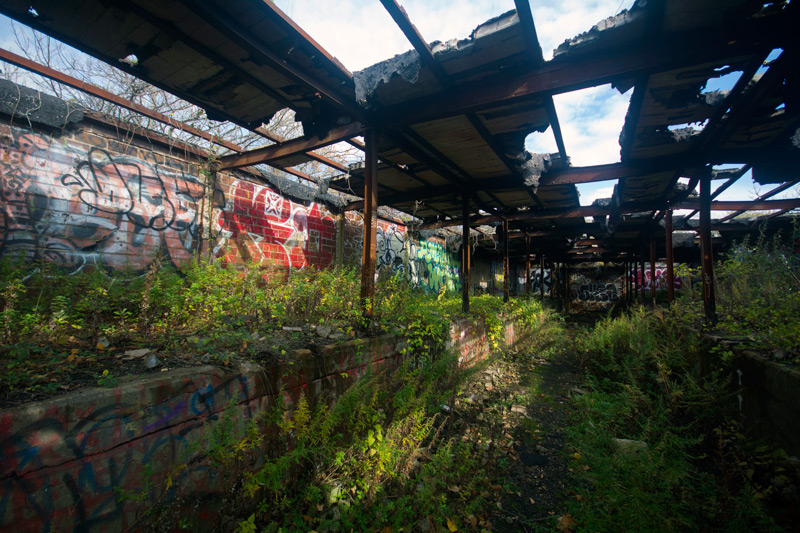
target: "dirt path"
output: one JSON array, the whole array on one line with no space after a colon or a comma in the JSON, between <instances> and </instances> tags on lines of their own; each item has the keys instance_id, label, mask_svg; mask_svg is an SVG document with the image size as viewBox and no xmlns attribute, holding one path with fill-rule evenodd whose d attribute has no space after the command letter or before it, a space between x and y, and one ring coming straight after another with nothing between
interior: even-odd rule
<instances>
[{"instance_id":1,"label":"dirt path","mask_svg":"<svg viewBox=\"0 0 800 533\"><path fill-rule=\"evenodd\" d=\"M572 464L571 452L565 449L564 428L569 424L571 395L580 393L580 373L572 353L533 354L521 351L496 360L474 377L463 397L456 403L464 421L471 426L466 433L479 433L485 437L478 443L487 448L494 459L489 466L491 480L487 485L493 492L494 505L488 518L492 531L536 531L556 529L563 514L563 499L570 496L567 491Z\"/></svg>"}]
</instances>

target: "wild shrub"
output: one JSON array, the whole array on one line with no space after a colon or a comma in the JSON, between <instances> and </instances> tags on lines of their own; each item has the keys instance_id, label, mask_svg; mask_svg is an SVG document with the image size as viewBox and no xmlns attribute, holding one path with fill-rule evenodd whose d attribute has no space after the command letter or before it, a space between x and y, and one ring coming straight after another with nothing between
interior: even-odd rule
<instances>
[{"instance_id":1,"label":"wild shrub","mask_svg":"<svg viewBox=\"0 0 800 533\"><path fill-rule=\"evenodd\" d=\"M794 251L788 242L780 234L768 239L763 234L754 239L748 237L733 247L725 260L719 263L716 270L717 282L717 306L720 317L719 326L730 333L747 337L751 344L759 348L791 350L800 352L800 298L800 280L797 265L792 263Z\"/></svg>"},{"instance_id":2,"label":"wild shrub","mask_svg":"<svg viewBox=\"0 0 800 533\"><path fill-rule=\"evenodd\" d=\"M705 368L702 362L707 349L700 335L685 328L681 320L682 310L677 307L665 313L637 308L617 317L604 319L579 342L589 391L575 399L576 411L573 424L568 430L568 438L574 451L575 469L584 488L580 492L580 503L570 503L571 511L585 530L598 531L624 529L634 531L651 530L655 523L661 531L724 530L734 516L739 516L741 530L769 530L772 521L759 506L743 509L735 501L754 503L754 492L746 484L735 487L738 500L730 498L731 487L721 486L714 472L719 466L708 456L722 439L720 429L732 414L732 394L723 373ZM647 446L637 451L621 450L619 438L637 441L636 447Z\"/></svg>"}]
</instances>

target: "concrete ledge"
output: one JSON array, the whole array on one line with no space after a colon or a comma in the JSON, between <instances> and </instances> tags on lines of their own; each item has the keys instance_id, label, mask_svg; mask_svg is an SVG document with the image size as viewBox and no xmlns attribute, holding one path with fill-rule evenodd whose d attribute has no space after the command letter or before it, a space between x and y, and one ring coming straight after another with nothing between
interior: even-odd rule
<instances>
[{"instance_id":1,"label":"concrete ledge","mask_svg":"<svg viewBox=\"0 0 800 533\"><path fill-rule=\"evenodd\" d=\"M743 352L735 361L736 368L740 371L742 391L741 411L747 428L762 436L774 435L782 447L791 455L800 455L800 372L782 365L754 352ZM738 373L735 379L739 380Z\"/></svg>"},{"instance_id":2,"label":"concrete ledge","mask_svg":"<svg viewBox=\"0 0 800 533\"><path fill-rule=\"evenodd\" d=\"M206 437L208 429L226 418L241 428L258 413L276 404L279 395L289 409L303 393L311 403L324 393L336 397L345 391L368 370L398 367L404 359L405 339L397 334L327 345L317 354L299 349L291 363L266 367L247 362L227 371L213 366L175 369L169 372L123 379L117 387L87 389L0 412L0 529L19 532L60 531L121 531L133 526L138 515L156 504L178 499L211 502L235 480L235 471L223 475L213 469L197 444ZM458 352L460 365L470 365L487 357L493 349L483 321L460 321L453 324L447 348ZM195 519L210 531L217 523L213 505L203 505ZM147 494L143 501L119 500L116 489ZM512 346L515 338L513 322L504 327L504 338L494 342ZM175 481L165 493L164 481L170 474Z\"/></svg>"}]
</instances>

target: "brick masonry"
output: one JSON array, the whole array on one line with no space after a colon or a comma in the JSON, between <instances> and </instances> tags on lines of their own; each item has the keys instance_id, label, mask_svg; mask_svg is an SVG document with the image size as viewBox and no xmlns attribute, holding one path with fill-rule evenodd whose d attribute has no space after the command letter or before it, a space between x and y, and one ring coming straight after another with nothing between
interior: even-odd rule
<instances>
[{"instance_id":1,"label":"brick masonry","mask_svg":"<svg viewBox=\"0 0 800 533\"><path fill-rule=\"evenodd\" d=\"M141 513L157 503L184 502L200 505L200 512L191 514L194 529L216 530L220 526L213 502L233 483L233 477L215 469L196 443L207 443L212 426L231 418L241 427L256 414L275 405L279 394L290 409L302 393L311 402L323 395L334 399L370 369L394 368L403 362L404 338L395 334L326 346L317 356L306 350L299 350L292 365L265 367L247 363L227 372L212 366L176 370L144 377L125 379L115 389L99 388L77 391L58 398L0 412L0 529L18 532L60 531L121 531L129 529ZM459 354L460 365L470 365L485 358L491 350L484 323L464 321L452 325L449 346ZM118 489L145 493L144 501L118 500ZM499 343L513 345L515 338L514 325L509 322ZM173 472L174 484L164 493L164 479Z\"/></svg>"}]
</instances>

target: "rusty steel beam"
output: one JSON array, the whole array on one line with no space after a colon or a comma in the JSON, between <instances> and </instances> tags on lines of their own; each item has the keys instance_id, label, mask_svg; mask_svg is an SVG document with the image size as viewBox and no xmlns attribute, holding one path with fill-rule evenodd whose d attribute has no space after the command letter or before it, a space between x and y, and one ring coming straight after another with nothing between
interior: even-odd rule
<instances>
[{"instance_id":1,"label":"rusty steel beam","mask_svg":"<svg viewBox=\"0 0 800 533\"><path fill-rule=\"evenodd\" d=\"M241 153L224 156L219 159L219 169L223 170L259 164L268 164L274 160L333 144L354 136L361 135L364 128L360 123L356 122L337 127L331 130L323 137L314 136L295 139L285 142L279 145L272 145Z\"/></svg>"},{"instance_id":2,"label":"rusty steel beam","mask_svg":"<svg viewBox=\"0 0 800 533\"><path fill-rule=\"evenodd\" d=\"M471 278L470 262L471 258L470 247L470 226L465 224L462 228L462 310L465 314L470 312L470 284ZM469 196L466 194L462 194L462 217L469 218Z\"/></svg>"},{"instance_id":3,"label":"rusty steel beam","mask_svg":"<svg viewBox=\"0 0 800 533\"><path fill-rule=\"evenodd\" d=\"M611 209L607 207L595 206L583 206L575 208L545 208L505 215L502 219L498 216L488 215L474 218L467 222L471 225L481 225L499 222L503 220L516 221L533 220L549 218L577 218L603 216L611 215ZM710 209L715 211L752 210L791 209L800 207L800 197L795 199L748 201L718 201L710 204ZM646 202L622 205L619 209L623 213L635 213L659 210L664 208L664 204L660 202ZM461 225L463 220L459 218L422 224L419 229L433 229ZM700 202L696 200L683 200L672 205L673 209L699 209Z\"/></svg>"},{"instance_id":4,"label":"rusty steel beam","mask_svg":"<svg viewBox=\"0 0 800 533\"><path fill-rule=\"evenodd\" d=\"M652 304L655 308L656 302L656 251L655 232L651 231L649 247L650 249L650 262L651 284L651 292Z\"/></svg>"},{"instance_id":5,"label":"rusty steel beam","mask_svg":"<svg viewBox=\"0 0 800 533\"><path fill-rule=\"evenodd\" d=\"M0 59L6 62L20 67L24 69L86 93L157 121L237 152L241 152L243 148L235 144L216 137L208 133L149 108L118 96L110 92L67 75L49 67L35 62L4 49L0 49Z\"/></svg>"},{"instance_id":6,"label":"rusty steel beam","mask_svg":"<svg viewBox=\"0 0 800 533\"><path fill-rule=\"evenodd\" d=\"M766 200L789 189L797 184L800 179L793 179L777 187L758 197L755 201L761 201ZM718 222L724 222L744 213L747 210L738 210L720 219ZM776 208L779 209L787 209L787 207Z\"/></svg>"},{"instance_id":7,"label":"rusty steel beam","mask_svg":"<svg viewBox=\"0 0 800 533\"><path fill-rule=\"evenodd\" d=\"M711 183L710 176L706 175L701 179L700 188L700 228L702 263L703 293L703 297L706 322L712 325L716 324L716 307L714 287L713 257L711 231L711 221L710 217L711 209L710 187Z\"/></svg>"},{"instance_id":8,"label":"rusty steel beam","mask_svg":"<svg viewBox=\"0 0 800 533\"><path fill-rule=\"evenodd\" d=\"M666 268L667 282L668 300L671 304L674 300L675 293L674 262L673 237L673 209L667 209L665 213L665 228L666 240L665 244L666 252Z\"/></svg>"},{"instance_id":9,"label":"rusty steel beam","mask_svg":"<svg viewBox=\"0 0 800 533\"><path fill-rule=\"evenodd\" d=\"M348 166L321 155L313 151L309 151L304 153L310 160L316 161L324 165L344 173L348 172L349 168ZM287 139L264 128L257 128L256 132L278 145L287 142Z\"/></svg>"},{"instance_id":10,"label":"rusty steel beam","mask_svg":"<svg viewBox=\"0 0 800 533\"><path fill-rule=\"evenodd\" d=\"M503 300L506 304L509 300L509 248L508 238L509 224L507 220L502 222L503 234L503 271L504 273Z\"/></svg>"},{"instance_id":11,"label":"rusty steel beam","mask_svg":"<svg viewBox=\"0 0 800 533\"><path fill-rule=\"evenodd\" d=\"M374 290L376 263L377 217L378 200L377 195L377 134L374 130L370 129L364 133L365 143L365 185L364 196L365 200L361 276L361 288L360 293L362 309L364 316L371 317L373 312L374 304Z\"/></svg>"}]
</instances>

